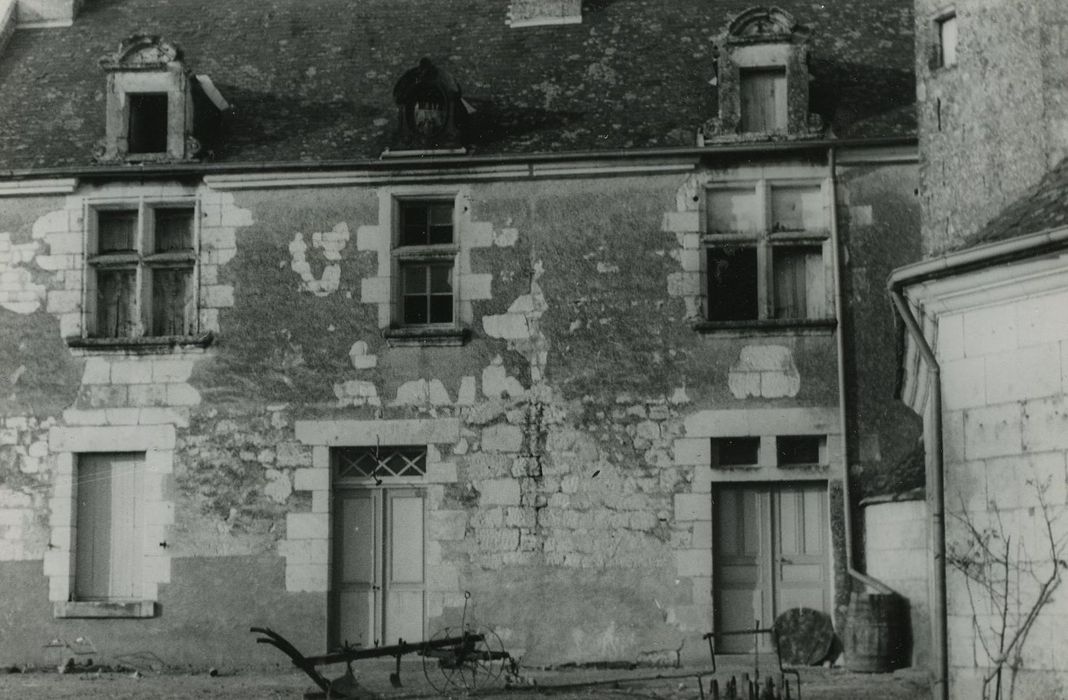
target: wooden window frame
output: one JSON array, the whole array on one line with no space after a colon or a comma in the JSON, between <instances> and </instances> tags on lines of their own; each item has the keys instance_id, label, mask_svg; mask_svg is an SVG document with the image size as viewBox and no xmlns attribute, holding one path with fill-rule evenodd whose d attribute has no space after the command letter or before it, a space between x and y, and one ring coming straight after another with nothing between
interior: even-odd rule
<instances>
[{"instance_id":1,"label":"wooden window frame","mask_svg":"<svg viewBox=\"0 0 1068 700\"><path fill-rule=\"evenodd\" d=\"M778 178L743 181L710 182L704 189L701 203L703 294L705 301L704 320L698 323L699 331L726 327L770 325L776 327L789 326L834 325L833 276L832 271L833 253L829 222L825 215L822 227L796 230L773 230L773 195L776 190L802 188L818 190L825 206L829 206L825 189L828 185L824 180L812 178L789 179ZM775 249L790 247L818 247L822 258L824 307L825 313L818 317L805 316L781 318L775 315ZM742 319L720 319L712 317L712 284L707 267L710 251L727 247L751 247L756 250L757 288L757 309L754 317ZM752 229L744 231L714 231L711 225L710 194L717 191L753 192L755 215Z\"/></svg>"},{"instance_id":2,"label":"wooden window frame","mask_svg":"<svg viewBox=\"0 0 1068 700\"><path fill-rule=\"evenodd\" d=\"M460 321L459 260L461 230L459 224L457 197L456 193L440 194L427 193L393 197L392 205L391 258L391 323L385 334L391 344L440 345L458 345L463 343L466 335ZM433 322L429 320L424 323L405 322L404 268L446 266L451 267L452 286L451 293L451 319L447 322ZM401 207L413 205L430 206L448 204L452 213L452 233L450 243L406 244L403 240ZM432 296L428 283L426 295L428 299Z\"/></svg>"},{"instance_id":3,"label":"wooden window frame","mask_svg":"<svg viewBox=\"0 0 1068 700\"><path fill-rule=\"evenodd\" d=\"M84 213L86 223L83 247L85 251L85 282L82 289L83 324L80 337L67 340L69 345L94 347L205 344L210 340L199 333L201 208L199 197L182 197L103 200L87 202ZM188 269L191 300L191 316L187 322L191 332L169 335L153 334L153 274L156 270ZM103 335L99 331L99 318L97 306L97 292L100 273L107 270L132 270L134 274L134 331L128 336ZM189 209L192 217L191 246L187 249L155 252L156 211L168 209ZM133 251L99 252L99 224L101 212L126 211L136 212Z\"/></svg>"}]
</instances>

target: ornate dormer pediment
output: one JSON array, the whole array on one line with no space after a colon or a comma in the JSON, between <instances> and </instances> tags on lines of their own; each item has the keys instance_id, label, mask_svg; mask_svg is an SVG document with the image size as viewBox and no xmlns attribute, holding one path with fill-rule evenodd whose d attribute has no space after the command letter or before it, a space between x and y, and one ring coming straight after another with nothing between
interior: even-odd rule
<instances>
[{"instance_id":1,"label":"ornate dormer pediment","mask_svg":"<svg viewBox=\"0 0 1068 700\"><path fill-rule=\"evenodd\" d=\"M159 35L135 34L121 42L117 51L100 59L99 64L107 71L136 70L164 70L176 63L182 63L182 53L180 48L175 44L162 40Z\"/></svg>"},{"instance_id":2,"label":"ornate dormer pediment","mask_svg":"<svg viewBox=\"0 0 1068 700\"><path fill-rule=\"evenodd\" d=\"M724 34L725 41L736 43L790 41L807 36L808 30L797 23L791 14L777 7L752 7L742 12L730 21Z\"/></svg>"},{"instance_id":3,"label":"ornate dormer pediment","mask_svg":"<svg viewBox=\"0 0 1068 700\"><path fill-rule=\"evenodd\" d=\"M715 142L775 140L819 137L822 133L822 123L818 115L809 114L808 29L797 22L791 14L777 7L754 6L732 17L714 41L717 55L718 114L705 122L702 128L703 139Z\"/></svg>"},{"instance_id":4,"label":"ornate dormer pediment","mask_svg":"<svg viewBox=\"0 0 1068 700\"><path fill-rule=\"evenodd\" d=\"M185 66L181 49L157 35L135 34L122 41L115 52L101 58L99 62L106 75L106 135L96 148L96 161L109 163L190 161L200 157L204 145L216 140L221 127L221 115L229 107L207 76L194 76Z\"/></svg>"}]
</instances>

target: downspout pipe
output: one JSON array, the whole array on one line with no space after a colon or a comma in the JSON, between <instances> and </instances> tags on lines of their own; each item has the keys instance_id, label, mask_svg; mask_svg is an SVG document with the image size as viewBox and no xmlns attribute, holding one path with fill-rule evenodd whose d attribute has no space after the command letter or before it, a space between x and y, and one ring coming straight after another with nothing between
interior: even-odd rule
<instances>
[{"instance_id":1,"label":"downspout pipe","mask_svg":"<svg viewBox=\"0 0 1068 700\"><path fill-rule=\"evenodd\" d=\"M839 422L841 434L843 461L843 479L844 523L847 573L854 579L867 586L885 593L896 593L890 586L858 570L855 565L851 479L849 473L848 412L847 408L844 298L837 207L837 161L835 147L828 148L828 166L830 175L831 205L830 229L833 254L833 264L837 329L837 362L839 397Z\"/></svg>"},{"instance_id":2,"label":"downspout pipe","mask_svg":"<svg viewBox=\"0 0 1068 700\"><path fill-rule=\"evenodd\" d=\"M944 478L941 380L940 366L913 313L900 290L891 285L890 293L893 304L929 368L931 389L930 402L931 420L929 442L931 468L928 473L927 499L932 536L934 572L934 598L932 602L933 636L932 640L936 655L933 697L940 700L948 700L948 638L945 544Z\"/></svg>"}]
</instances>

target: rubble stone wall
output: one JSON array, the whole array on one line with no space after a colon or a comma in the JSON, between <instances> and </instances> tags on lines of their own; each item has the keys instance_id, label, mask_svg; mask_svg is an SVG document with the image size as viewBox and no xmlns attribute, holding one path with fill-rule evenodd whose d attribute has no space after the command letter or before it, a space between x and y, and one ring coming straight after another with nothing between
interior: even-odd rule
<instances>
[{"instance_id":1,"label":"rubble stone wall","mask_svg":"<svg viewBox=\"0 0 1068 700\"><path fill-rule=\"evenodd\" d=\"M331 558L331 446L410 443L427 446L427 476L406 483L426 492L427 631L458 622L467 590L473 594L469 615L495 626L510 650L532 663L634 659L640 652L682 648L696 659L713 620L712 496L716 482L818 481L831 484L832 508L839 508L843 458L838 413L836 342L832 331L700 334L690 325L700 304L699 222L692 176L685 174L404 188L404 193L457 196L460 315L471 337L460 347L390 345L382 331L390 312L390 257L382 254L392 188L369 186L220 191L204 186L154 186L154 197L178 191L201 199L201 327L217 332L210 347L153 353L72 350L63 340L81 324L80 196L8 200L0 214L0 243L20 253L3 256L0 372L0 570L20 611L11 634L0 635L0 658L21 662L42 658L40 637L91 636L103 655L147 650L173 663L272 665L280 660L251 641L247 626L267 623L311 652L324 648ZM148 447L157 477L150 487L160 513L152 522L159 614L153 619L117 622L53 618L51 608L69 577L70 498L61 485L81 452L105 449L92 435L133 435L135 430L173 434L173 445ZM826 434L827 465L813 469L713 470L708 459L712 436ZM835 518L835 593L843 595L840 519ZM892 195L908 209L909 193L890 177ZM138 195L137 187L114 186L113 196Z\"/></svg>"}]
</instances>

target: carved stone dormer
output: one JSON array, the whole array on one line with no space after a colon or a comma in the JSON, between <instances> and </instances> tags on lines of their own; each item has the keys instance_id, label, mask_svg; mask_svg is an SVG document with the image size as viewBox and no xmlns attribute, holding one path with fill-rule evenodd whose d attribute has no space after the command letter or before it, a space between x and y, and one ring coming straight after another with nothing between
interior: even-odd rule
<instances>
[{"instance_id":1,"label":"carved stone dormer","mask_svg":"<svg viewBox=\"0 0 1068 700\"><path fill-rule=\"evenodd\" d=\"M733 17L715 41L718 54L717 76L719 115L705 123L703 130L705 139L724 141L817 137L823 129L819 115L809 113L808 29L798 24L790 14L778 7L752 7Z\"/></svg>"},{"instance_id":2,"label":"carved stone dormer","mask_svg":"<svg viewBox=\"0 0 1068 700\"><path fill-rule=\"evenodd\" d=\"M116 52L99 60L106 74L106 131L104 140L97 146L96 159L102 162L169 162L194 160L201 156L204 143L213 141L220 128L222 114L230 107L206 75L194 75L186 69L180 47L157 36L136 34L123 41Z\"/></svg>"},{"instance_id":3,"label":"carved stone dormer","mask_svg":"<svg viewBox=\"0 0 1068 700\"><path fill-rule=\"evenodd\" d=\"M462 97L459 83L445 70L436 66L429 58L423 57L417 66L404 73L394 86L393 95L398 108L398 129L394 147L386 154L395 155L416 152L465 153L462 138L468 115L472 110Z\"/></svg>"}]
</instances>

